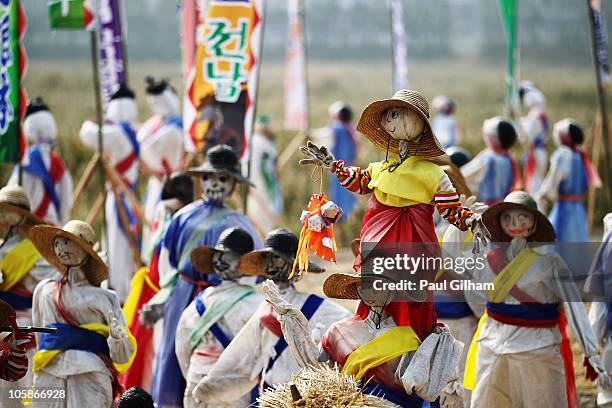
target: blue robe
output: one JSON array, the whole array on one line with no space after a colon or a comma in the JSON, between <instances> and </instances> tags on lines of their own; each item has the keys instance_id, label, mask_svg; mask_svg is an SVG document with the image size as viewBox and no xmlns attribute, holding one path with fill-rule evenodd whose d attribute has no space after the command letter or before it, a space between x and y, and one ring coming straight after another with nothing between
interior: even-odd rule
<instances>
[{"instance_id":1,"label":"blue robe","mask_svg":"<svg viewBox=\"0 0 612 408\"><path fill-rule=\"evenodd\" d=\"M333 132L334 138L334 143L331 151L335 158L340 160L344 160L347 165L354 165L356 158L356 143L353 137L347 129L346 126L339 122L334 122L330 127ZM354 193L349 191L341 185L336 177L331 177L329 183L329 194L330 200L337 204L343 211L341 221L345 221L348 216L355 210L357 201Z\"/></svg>"},{"instance_id":2,"label":"blue robe","mask_svg":"<svg viewBox=\"0 0 612 408\"><path fill-rule=\"evenodd\" d=\"M207 276L197 271L191 263L191 251L200 246L214 246L217 242L219 236L226 228L237 227L247 230L254 239L254 249L260 249L263 245L250 220L242 214L229 209L218 203L199 200L179 210L173 218L163 238L163 244L169 252L170 265L187 278L193 280L206 280ZM182 406L184 393L186 384L181 372L175 352L175 334L181 314L185 310L196 294L196 286L186 280L179 278L165 306L164 319L164 332L161 347L156 359L154 377L152 383L152 396L158 405Z\"/></svg>"},{"instance_id":3,"label":"blue robe","mask_svg":"<svg viewBox=\"0 0 612 408\"><path fill-rule=\"evenodd\" d=\"M494 203L503 201L507 194L511 193L514 181L513 163L509 157L495 152L491 150L485 150L479 155L479 159L485 165L485 172L478 190L478 195L481 200L486 203Z\"/></svg>"}]
</instances>

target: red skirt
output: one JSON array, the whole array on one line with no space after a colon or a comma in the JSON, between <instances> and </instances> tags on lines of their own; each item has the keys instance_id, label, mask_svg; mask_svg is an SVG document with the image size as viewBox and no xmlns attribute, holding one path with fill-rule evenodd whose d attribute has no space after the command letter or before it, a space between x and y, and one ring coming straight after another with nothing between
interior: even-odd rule
<instances>
[{"instance_id":1,"label":"red skirt","mask_svg":"<svg viewBox=\"0 0 612 408\"><path fill-rule=\"evenodd\" d=\"M438 251L438 239L434 229L433 218L434 205L420 204L404 207L393 207L382 204L372 195L368 202L363 220L360 238L362 245L367 242L376 249L378 243L384 244L385 249L390 244L400 244L415 243L432 244L426 247ZM396 325L402 326L410 325L421 340L425 339L433 330L437 323L437 317L433 301L432 293L428 291L426 302L394 302L387 306L387 312L394 317ZM357 313L360 317L365 318L370 310L360 302ZM355 262L356 271L361 267L361 255Z\"/></svg>"}]
</instances>

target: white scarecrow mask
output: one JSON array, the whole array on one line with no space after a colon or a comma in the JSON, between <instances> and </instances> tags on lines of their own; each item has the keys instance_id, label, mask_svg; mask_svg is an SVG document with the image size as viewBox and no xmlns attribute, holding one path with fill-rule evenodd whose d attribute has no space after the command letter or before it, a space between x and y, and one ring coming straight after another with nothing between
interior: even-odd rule
<instances>
[{"instance_id":1,"label":"white scarecrow mask","mask_svg":"<svg viewBox=\"0 0 612 408\"><path fill-rule=\"evenodd\" d=\"M266 254L265 272L268 278L272 280L281 287L286 287L291 282L297 281L300 274L295 273L290 281L289 278L293 265L290 261L279 255L272 252Z\"/></svg>"},{"instance_id":2,"label":"white scarecrow mask","mask_svg":"<svg viewBox=\"0 0 612 408\"><path fill-rule=\"evenodd\" d=\"M23 218L23 217L18 214L13 212L7 211L8 212L4 212L0 213L0 226L12 227L18 225L22 222Z\"/></svg>"},{"instance_id":3,"label":"white scarecrow mask","mask_svg":"<svg viewBox=\"0 0 612 408\"><path fill-rule=\"evenodd\" d=\"M54 251L57 258L62 264L69 267L81 265L86 261L89 256L87 252L83 248L73 241L64 237L57 237L54 241Z\"/></svg>"},{"instance_id":4,"label":"white scarecrow mask","mask_svg":"<svg viewBox=\"0 0 612 408\"><path fill-rule=\"evenodd\" d=\"M213 201L223 203L232 193L236 182L234 178L224 173L206 173L202 175L202 182L201 182L203 194L205 200Z\"/></svg>"},{"instance_id":5,"label":"white scarecrow mask","mask_svg":"<svg viewBox=\"0 0 612 408\"><path fill-rule=\"evenodd\" d=\"M228 250L226 251L214 251L212 258L212 263L215 274L224 280L238 280L242 275L239 269L240 254Z\"/></svg>"},{"instance_id":6,"label":"white scarecrow mask","mask_svg":"<svg viewBox=\"0 0 612 408\"><path fill-rule=\"evenodd\" d=\"M422 134L425 126L424 119L416 112L410 109L399 107L393 107L384 111L381 117L381 124L383 128L393 139L400 140L413 140Z\"/></svg>"},{"instance_id":7,"label":"white scarecrow mask","mask_svg":"<svg viewBox=\"0 0 612 408\"><path fill-rule=\"evenodd\" d=\"M503 211L500 216L500 221L501 227L505 234L512 238L521 238L525 239L534 233L536 224L534 215L528 211L517 209L510 209L512 210Z\"/></svg>"}]
</instances>

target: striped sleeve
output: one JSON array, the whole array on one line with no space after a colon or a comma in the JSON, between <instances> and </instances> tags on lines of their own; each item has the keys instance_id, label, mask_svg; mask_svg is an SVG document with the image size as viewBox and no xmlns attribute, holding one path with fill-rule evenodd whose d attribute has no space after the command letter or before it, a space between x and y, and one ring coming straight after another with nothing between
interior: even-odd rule
<instances>
[{"instance_id":1,"label":"striped sleeve","mask_svg":"<svg viewBox=\"0 0 612 408\"><path fill-rule=\"evenodd\" d=\"M28 357L27 357L25 344L21 344L21 341L17 341L16 344L11 344L10 353L7 358L0 363L0 379L7 381L16 381L25 376L28 370ZM10 345L10 338L4 339L4 341L8 341Z\"/></svg>"},{"instance_id":2,"label":"striped sleeve","mask_svg":"<svg viewBox=\"0 0 612 408\"><path fill-rule=\"evenodd\" d=\"M360 194L368 194L374 191L367 186L371 180L371 177L367 169L361 169L360 167L350 166L346 167L343 160L336 161L331 170L336 176L343 187L350 191Z\"/></svg>"},{"instance_id":3,"label":"striped sleeve","mask_svg":"<svg viewBox=\"0 0 612 408\"><path fill-rule=\"evenodd\" d=\"M439 214L451 224L463 231L467 230L466 220L473 215L472 211L461 206L458 194L449 179L447 175L444 175L439 183L437 191L434 196L434 203L438 210Z\"/></svg>"}]
</instances>

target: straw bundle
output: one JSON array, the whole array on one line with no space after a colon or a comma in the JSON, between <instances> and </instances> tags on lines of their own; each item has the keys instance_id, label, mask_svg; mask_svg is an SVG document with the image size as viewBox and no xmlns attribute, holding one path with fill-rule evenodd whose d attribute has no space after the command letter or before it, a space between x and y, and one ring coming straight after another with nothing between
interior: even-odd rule
<instances>
[{"instance_id":1,"label":"straw bundle","mask_svg":"<svg viewBox=\"0 0 612 408\"><path fill-rule=\"evenodd\" d=\"M264 392L257 400L258 408L283 408L304 407L308 408L335 407L351 407L355 408L378 407L391 407L395 405L376 397L362 393L358 382L354 377L341 374L337 366L332 368L326 365L305 367L299 374L293 376L290 382L283 384L278 384Z\"/></svg>"}]
</instances>

